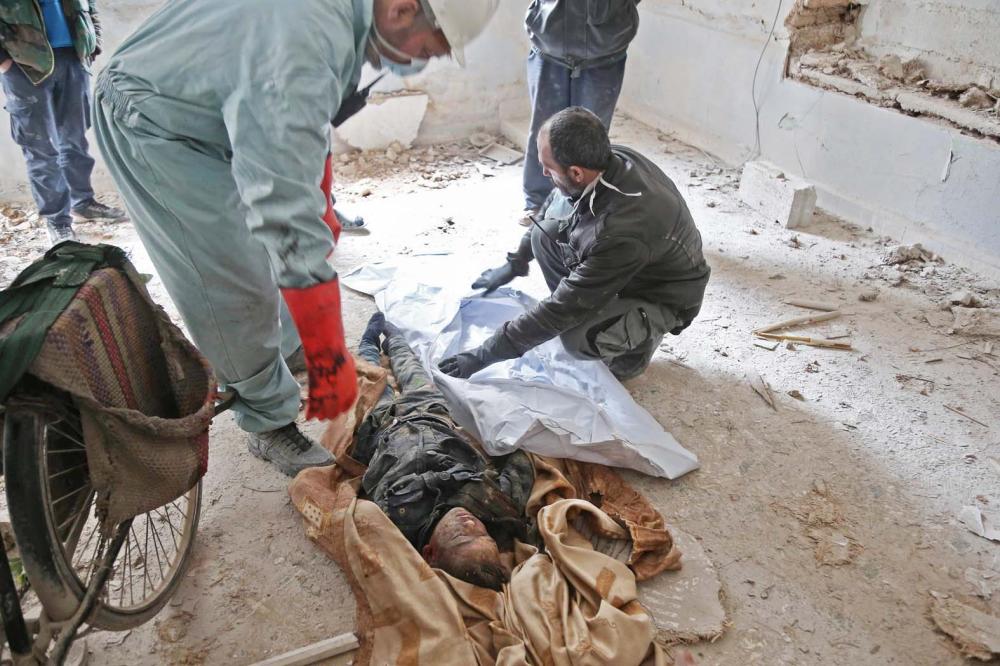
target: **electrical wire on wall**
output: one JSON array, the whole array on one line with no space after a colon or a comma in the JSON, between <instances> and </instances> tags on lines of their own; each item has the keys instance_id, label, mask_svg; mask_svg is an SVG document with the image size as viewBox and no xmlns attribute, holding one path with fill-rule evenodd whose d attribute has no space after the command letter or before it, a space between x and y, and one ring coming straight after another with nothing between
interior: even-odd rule
<instances>
[{"instance_id":1,"label":"electrical wire on wall","mask_svg":"<svg viewBox=\"0 0 1000 666\"><path fill-rule=\"evenodd\" d=\"M751 155L748 159L753 159L761 155L760 108L756 95L756 87L759 70L764 56L774 34L778 20L779 20L783 4L783 0L778 0L778 4L769 33L757 60L754 71L752 82L751 96L755 115L755 142L754 149Z\"/></svg>"}]
</instances>

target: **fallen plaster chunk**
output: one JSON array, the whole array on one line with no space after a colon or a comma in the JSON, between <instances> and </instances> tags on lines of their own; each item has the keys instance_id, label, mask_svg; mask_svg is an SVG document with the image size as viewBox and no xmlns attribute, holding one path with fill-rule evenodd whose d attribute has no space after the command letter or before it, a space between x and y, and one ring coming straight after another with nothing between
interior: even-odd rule
<instances>
[{"instance_id":1,"label":"fallen plaster chunk","mask_svg":"<svg viewBox=\"0 0 1000 666\"><path fill-rule=\"evenodd\" d=\"M957 333L967 335L980 335L996 337L1000 337L1000 309L959 307L955 307L951 309L954 316L953 330Z\"/></svg>"},{"instance_id":2,"label":"fallen plaster chunk","mask_svg":"<svg viewBox=\"0 0 1000 666\"><path fill-rule=\"evenodd\" d=\"M986 91L974 86L966 90L959 98L959 102L962 106L975 109L988 109L994 105L994 100Z\"/></svg>"},{"instance_id":3,"label":"fallen plaster chunk","mask_svg":"<svg viewBox=\"0 0 1000 666\"><path fill-rule=\"evenodd\" d=\"M920 243L910 245L901 245L895 247L883 256L882 263L885 265L894 265L905 264L914 261L927 262L936 261L940 261L940 257L923 247Z\"/></svg>"},{"instance_id":4,"label":"fallen plaster chunk","mask_svg":"<svg viewBox=\"0 0 1000 666\"><path fill-rule=\"evenodd\" d=\"M683 566L679 571L661 574L649 580L638 583L638 597L640 602L649 612L656 628L656 639L661 645L706 640L712 641L721 636L728 624L726 612L720 600L721 584L717 570L697 539L671 525L670 529L676 545L684 555Z\"/></svg>"},{"instance_id":5,"label":"fallen plaster chunk","mask_svg":"<svg viewBox=\"0 0 1000 666\"><path fill-rule=\"evenodd\" d=\"M967 289L965 290L960 290L953 293L949 296L949 303L966 307L973 308L983 307L983 303L974 293Z\"/></svg>"},{"instance_id":6,"label":"fallen plaster chunk","mask_svg":"<svg viewBox=\"0 0 1000 666\"><path fill-rule=\"evenodd\" d=\"M798 177L786 175L772 164L761 161L753 161L745 164L740 181L739 196L741 200L767 217L791 229L805 226L811 218L814 211L816 200L816 192L814 187Z\"/></svg>"},{"instance_id":7,"label":"fallen plaster chunk","mask_svg":"<svg viewBox=\"0 0 1000 666\"><path fill-rule=\"evenodd\" d=\"M940 630L952 638L965 656L985 661L989 660L1000 653L1000 618L984 612L972 606L936 593L931 608L931 616Z\"/></svg>"},{"instance_id":8,"label":"fallen plaster chunk","mask_svg":"<svg viewBox=\"0 0 1000 666\"><path fill-rule=\"evenodd\" d=\"M353 117L336 129L337 135L352 147L363 150L385 150L395 142L409 148L416 138L427 109L429 98L425 93L406 92L383 95L373 95L364 110Z\"/></svg>"},{"instance_id":9,"label":"fallen plaster chunk","mask_svg":"<svg viewBox=\"0 0 1000 666\"><path fill-rule=\"evenodd\" d=\"M981 510L975 506L968 505L963 507L958 515L958 520L972 532L981 537L994 541L1000 542L1000 529L995 525L996 521L983 514Z\"/></svg>"}]
</instances>

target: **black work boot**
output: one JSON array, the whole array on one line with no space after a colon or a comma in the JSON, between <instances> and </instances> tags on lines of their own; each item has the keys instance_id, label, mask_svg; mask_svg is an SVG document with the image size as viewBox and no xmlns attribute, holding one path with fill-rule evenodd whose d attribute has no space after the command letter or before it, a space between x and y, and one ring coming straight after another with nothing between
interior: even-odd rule
<instances>
[{"instance_id":1,"label":"black work boot","mask_svg":"<svg viewBox=\"0 0 1000 666\"><path fill-rule=\"evenodd\" d=\"M72 209L72 215L74 219L81 220L89 220L104 219L117 221L126 219L127 216L124 210L117 208L111 207L99 202L92 198L87 201L81 203Z\"/></svg>"},{"instance_id":2,"label":"black work boot","mask_svg":"<svg viewBox=\"0 0 1000 666\"><path fill-rule=\"evenodd\" d=\"M324 448L303 434L294 422L286 426L274 430L258 433L247 433L248 450L257 458L271 463L287 476L293 477L306 468L332 465L336 459Z\"/></svg>"}]
</instances>

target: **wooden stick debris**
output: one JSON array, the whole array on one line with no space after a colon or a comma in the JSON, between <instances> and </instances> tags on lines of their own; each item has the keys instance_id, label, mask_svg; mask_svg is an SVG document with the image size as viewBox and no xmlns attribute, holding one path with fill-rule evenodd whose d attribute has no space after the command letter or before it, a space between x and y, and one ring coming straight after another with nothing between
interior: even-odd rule
<instances>
[{"instance_id":1,"label":"wooden stick debris","mask_svg":"<svg viewBox=\"0 0 1000 666\"><path fill-rule=\"evenodd\" d=\"M811 346L850 351L854 349L849 342L841 342L819 338L762 332L755 332L756 336L771 340L789 341Z\"/></svg>"},{"instance_id":2,"label":"wooden stick debris","mask_svg":"<svg viewBox=\"0 0 1000 666\"><path fill-rule=\"evenodd\" d=\"M790 299L783 301L785 304L803 308L827 312L832 312L838 310L839 306L836 304L826 302L798 299Z\"/></svg>"},{"instance_id":3,"label":"wooden stick debris","mask_svg":"<svg viewBox=\"0 0 1000 666\"><path fill-rule=\"evenodd\" d=\"M807 315L777 322L754 330L753 333L767 333L792 327L822 322L838 318L843 314L840 310L829 311L822 314Z\"/></svg>"},{"instance_id":4,"label":"wooden stick debris","mask_svg":"<svg viewBox=\"0 0 1000 666\"><path fill-rule=\"evenodd\" d=\"M761 375L758 375L757 382L751 382L751 387L773 410L777 412L777 408L770 385L768 383Z\"/></svg>"},{"instance_id":5,"label":"wooden stick debris","mask_svg":"<svg viewBox=\"0 0 1000 666\"><path fill-rule=\"evenodd\" d=\"M959 409L946 404L942 404L945 408L978 424L988 429L990 429L988 425L969 415L965 413Z\"/></svg>"},{"instance_id":6,"label":"wooden stick debris","mask_svg":"<svg viewBox=\"0 0 1000 666\"><path fill-rule=\"evenodd\" d=\"M307 666L354 650L359 647L359 643L354 633L347 633L332 638L326 639L256 663L252 666Z\"/></svg>"}]
</instances>

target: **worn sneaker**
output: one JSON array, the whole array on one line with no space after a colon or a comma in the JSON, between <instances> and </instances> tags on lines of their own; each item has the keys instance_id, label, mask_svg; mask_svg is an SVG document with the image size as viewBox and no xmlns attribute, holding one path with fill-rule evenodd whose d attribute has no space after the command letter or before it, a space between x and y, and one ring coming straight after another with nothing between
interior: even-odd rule
<instances>
[{"instance_id":1,"label":"worn sneaker","mask_svg":"<svg viewBox=\"0 0 1000 666\"><path fill-rule=\"evenodd\" d=\"M538 214L539 210L537 209L525 209L521 217L518 221L518 225L525 227L532 227L532 218Z\"/></svg>"},{"instance_id":2,"label":"worn sneaker","mask_svg":"<svg viewBox=\"0 0 1000 666\"><path fill-rule=\"evenodd\" d=\"M72 209L72 216L76 219L83 220L107 219L112 220L121 220L126 218L126 213L121 209L108 206L101 203L95 199L91 199L83 203Z\"/></svg>"},{"instance_id":3,"label":"worn sneaker","mask_svg":"<svg viewBox=\"0 0 1000 666\"><path fill-rule=\"evenodd\" d=\"M47 219L46 223L50 246L54 246L65 241L76 241L78 238L70 223L57 223Z\"/></svg>"},{"instance_id":4,"label":"worn sneaker","mask_svg":"<svg viewBox=\"0 0 1000 666\"><path fill-rule=\"evenodd\" d=\"M303 434L295 423L277 429L260 433L247 433L248 449L253 456L271 463L287 476L293 477L306 468L332 465L336 460L327 450Z\"/></svg>"}]
</instances>

